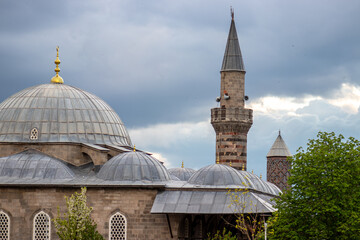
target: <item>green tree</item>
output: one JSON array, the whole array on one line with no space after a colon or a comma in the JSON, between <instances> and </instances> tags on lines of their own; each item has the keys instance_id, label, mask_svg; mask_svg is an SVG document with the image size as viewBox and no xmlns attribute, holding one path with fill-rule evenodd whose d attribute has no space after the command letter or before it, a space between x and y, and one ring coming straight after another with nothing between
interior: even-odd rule
<instances>
[{"instance_id":1,"label":"green tree","mask_svg":"<svg viewBox=\"0 0 360 240\"><path fill-rule=\"evenodd\" d=\"M222 232L221 234L219 230L218 230L212 237L210 233L209 232L207 240L237 240L237 237L232 235L232 232L231 231L227 231L225 227Z\"/></svg>"},{"instance_id":2,"label":"green tree","mask_svg":"<svg viewBox=\"0 0 360 240\"><path fill-rule=\"evenodd\" d=\"M230 198L230 203L229 207L233 210L235 218L235 225L228 221L228 224L238 230L246 239L250 240L254 240L259 238L258 234L263 230L263 222L258 211L256 204L248 200L249 189L234 189L232 190L228 190L228 194ZM253 213L246 213L246 209L250 210ZM246 187L246 182L242 184Z\"/></svg>"},{"instance_id":3,"label":"green tree","mask_svg":"<svg viewBox=\"0 0 360 240\"><path fill-rule=\"evenodd\" d=\"M91 215L92 208L87 206L86 187L81 188L81 193L76 192L69 198L65 196L66 201L67 211L63 216L63 218L60 217L60 211L58 207L58 216L53 220L57 231L56 232L60 239L65 240L103 240L104 238L100 235L96 229L97 225L91 218L90 213Z\"/></svg>"},{"instance_id":4,"label":"green tree","mask_svg":"<svg viewBox=\"0 0 360 240\"><path fill-rule=\"evenodd\" d=\"M271 219L269 232L271 233L270 239L360 239L360 193L359 189L360 179L360 142L352 137L346 140L342 135L336 136L335 133L318 132L317 139L309 140L306 151L300 147L294 156L290 160L292 165L291 174L289 181L291 188L283 193L277 203L278 213Z\"/></svg>"}]
</instances>

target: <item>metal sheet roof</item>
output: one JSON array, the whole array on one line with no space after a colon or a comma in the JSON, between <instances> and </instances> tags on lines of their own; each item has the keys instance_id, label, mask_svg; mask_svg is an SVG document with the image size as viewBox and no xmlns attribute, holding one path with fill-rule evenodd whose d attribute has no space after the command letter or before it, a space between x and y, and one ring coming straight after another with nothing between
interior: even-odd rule
<instances>
[{"instance_id":1,"label":"metal sheet roof","mask_svg":"<svg viewBox=\"0 0 360 240\"><path fill-rule=\"evenodd\" d=\"M174 168L168 169L169 173L175 176L181 180L182 181L187 181L196 171L192 169L188 168L184 168L180 167L182 168Z\"/></svg>"},{"instance_id":2,"label":"metal sheet roof","mask_svg":"<svg viewBox=\"0 0 360 240\"><path fill-rule=\"evenodd\" d=\"M103 144L123 146L132 146L131 141L126 129L120 118L109 105L99 98L92 94L77 88L62 84L44 84L25 89L15 94L8 98L0 104L0 142L78 142L94 144ZM36 138L30 139L30 133L35 127L38 133Z\"/></svg>"},{"instance_id":3,"label":"metal sheet roof","mask_svg":"<svg viewBox=\"0 0 360 240\"><path fill-rule=\"evenodd\" d=\"M241 52L237 34L234 19L233 21L232 19L226 46L221 71L245 71L244 65Z\"/></svg>"},{"instance_id":4,"label":"metal sheet roof","mask_svg":"<svg viewBox=\"0 0 360 240\"><path fill-rule=\"evenodd\" d=\"M267 155L267 157L276 157L274 156L281 157L285 157L292 156L292 155L289 150L285 142L281 136L280 131L279 134L277 138L269 151Z\"/></svg>"},{"instance_id":5,"label":"metal sheet roof","mask_svg":"<svg viewBox=\"0 0 360 240\"><path fill-rule=\"evenodd\" d=\"M112 158L102 166L97 176L98 177L105 180L118 181L139 181L143 180L152 181L168 181L171 179L169 174L167 170L158 160L151 156L143 152L128 152L122 153Z\"/></svg>"},{"instance_id":6,"label":"metal sheet roof","mask_svg":"<svg viewBox=\"0 0 360 240\"><path fill-rule=\"evenodd\" d=\"M198 190L194 191L175 191L167 190L157 194L150 213L172 213L195 214L222 214L245 213L268 213L276 211L272 197L254 192L236 193L243 204L245 202L245 208L241 207L242 205L233 205L231 195L226 191L202 191Z\"/></svg>"},{"instance_id":7,"label":"metal sheet roof","mask_svg":"<svg viewBox=\"0 0 360 240\"><path fill-rule=\"evenodd\" d=\"M23 152L5 157L0 158L0 177L6 177L18 179L73 179L75 176L71 169L67 166L60 160L47 155L35 150L30 149Z\"/></svg>"}]
</instances>

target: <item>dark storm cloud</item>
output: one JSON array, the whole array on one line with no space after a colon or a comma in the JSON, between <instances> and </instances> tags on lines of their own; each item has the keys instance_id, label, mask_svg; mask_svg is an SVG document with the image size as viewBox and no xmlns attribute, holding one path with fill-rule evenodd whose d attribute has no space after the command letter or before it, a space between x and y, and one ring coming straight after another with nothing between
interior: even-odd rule
<instances>
[{"instance_id":1,"label":"dark storm cloud","mask_svg":"<svg viewBox=\"0 0 360 240\"><path fill-rule=\"evenodd\" d=\"M327 95L343 82L351 82L359 84L358 57L360 53L360 32L355 24L359 21L359 2L315 1L288 2L282 1L251 1L233 2L200 0L196 1L49 1L1 1L0 6L0 81L8 87L0 89L0 95L3 100L12 93L36 84L47 83L54 74L55 45L60 45L61 75L67 83L94 93L109 103L119 114L128 127L140 126L164 122L193 121L208 118L209 112L193 110L202 106L211 107L216 106L214 100L219 90L219 73L230 21L229 6L233 4L237 29L247 71L246 90L251 99L268 95L285 95L298 96L308 93L318 95Z\"/></svg>"}]
</instances>

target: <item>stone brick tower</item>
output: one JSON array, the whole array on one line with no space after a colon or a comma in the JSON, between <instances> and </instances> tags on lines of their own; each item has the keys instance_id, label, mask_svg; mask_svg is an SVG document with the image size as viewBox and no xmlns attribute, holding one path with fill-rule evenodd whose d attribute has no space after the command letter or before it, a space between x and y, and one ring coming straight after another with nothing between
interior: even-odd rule
<instances>
[{"instance_id":1,"label":"stone brick tower","mask_svg":"<svg viewBox=\"0 0 360 240\"><path fill-rule=\"evenodd\" d=\"M211 109L211 123L216 133L216 159L222 164L228 164L237 169L246 169L247 157L247 134L253 122L252 109L245 109L245 71L234 20L234 14L232 10L232 18L224 56L221 71L221 80L220 95L217 99L220 103L220 107Z\"/></svg>"},{"instance_id":2,"label":"stone brick tower","mask_svg":"<svg viewBox=\"0 0 360 240\"><path fill-rule=\"evenodd\" d=\"M273 183L277 186L282 190L286 190L288 186L287 181L289 175L289 171L291 167L289 162L286 158L292 156L289 150L281 136L280 131L278 136L267 155L267 181Z\"/></svg>"}]
</instances>

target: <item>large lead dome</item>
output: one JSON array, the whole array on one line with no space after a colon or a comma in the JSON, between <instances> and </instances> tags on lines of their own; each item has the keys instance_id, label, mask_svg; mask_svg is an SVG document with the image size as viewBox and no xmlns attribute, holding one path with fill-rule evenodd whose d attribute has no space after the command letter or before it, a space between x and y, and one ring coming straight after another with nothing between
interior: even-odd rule
<instances>
[{"instance_id":1,"label":"large lead dome","mask_svg":"<svg viewBox=\"0 0 360 240\"><path fill-rule=\"evenodd\" d=\"M7 99L0 104L0 142L73 142L114 145L123 146L131 146L131 141L126 129L119 116L115 113L113 109L102 100L94 95L82 90L68 85L51 83L36 86L28 88L17 93Z\"/></svg>"}]
</instances>

